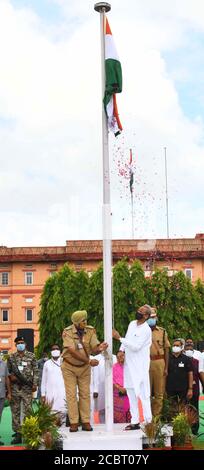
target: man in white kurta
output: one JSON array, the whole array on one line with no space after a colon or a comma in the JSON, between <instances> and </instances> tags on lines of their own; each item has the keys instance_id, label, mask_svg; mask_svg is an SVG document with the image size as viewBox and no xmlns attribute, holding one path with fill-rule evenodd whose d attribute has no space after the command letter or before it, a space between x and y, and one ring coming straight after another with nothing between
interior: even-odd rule
<instances>
[{"instance_id":1,"label":"man in white kurta","mask_svg":"<svg viewBox=\"0 0 204 470\"><path fill-rule=\"evenodd\" d=\"M67 412L66 407L66 399L64 382L62 374L61 367L60 349L58 345L53 345L51 349L51 359L46 361L43 370L41 386L41 397L42 401L45 401L52 404L52 410L60 413L62 417L66 415Z\"/></svg>"},{"instance_id":2,"label":"man in white kurta","mask_svg":"<svg viewBox=\"0 0 204 470\"><path fill-rule=\"evenodd\" d=\"M91 405L91 409L98 412L99 416L99 419L100 423L105 423L105 358L104 353L102 353L95 356L93 357L99 362L98 366L92 368L91 373L91 388L90 388L92 395ZM116 355L112 355L112 360L114 365L117 361Z\"/></svg>"},{"instance_id":3,"label":"man in white kurta","mask_svg":"<svg viewBox=\"0 0 204 470\"><path fill-rule=\"evenodd\" d=\"M147 304L138 309L136 316L136 320L130 322L125 338L120 337L120 334L115 330L113 330L113 337L121 342L121 349L125 351L124 376L124 386L127 390L128 397L130 402L131 424L126 427L126 430L139 429L139 421L138 398L140 398L142 402L144 419L146 423L152 421L151 405L150 398L150 383L149 378L150 356L150 348L152 341L152 332L146 321L149 317L151 313L151 309Z\"/></svg>"}]
</instances>

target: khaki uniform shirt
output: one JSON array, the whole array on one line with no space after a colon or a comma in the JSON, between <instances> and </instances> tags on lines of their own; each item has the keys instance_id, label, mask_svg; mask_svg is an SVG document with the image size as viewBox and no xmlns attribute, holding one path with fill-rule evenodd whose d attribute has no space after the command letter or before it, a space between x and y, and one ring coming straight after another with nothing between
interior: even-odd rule
<instances>
[{"instance_id":1,"label":"khaki uniform shirt","mask_svg":"<svg viewBox=\"0 0 204 470\"><path fill-rule=\"evenodd\" d=\"M90 326L86 326L84 330L84 334L81 340L78 335L75 325L72 325L64 329L62 337L63 337L63 346L64 348L62 354L63 358L66 358L72 365L79 366L86 365L85 363L74 358L67 349L69 347L73 349L81 355L83 359L87 359L86 351L85 352L81 343L82 342L87 352L88 356L92 353L95 348L100 344L100 342L97 337L94 327Z\"/></svg>"},{"instance_id":2,"label":"khaki uniform shirt","mask_svg":"<svg viewBox=\"0 0 204 470\"><path fill-rule=\"evenodd\" d=\"M159 356L164 356L165 350L165 349L170 348L170 344L168 338L167 333L165 329L156 325L156 326L152 331L152 344L150 350L150 357Z\"/></svg>"}]
</instances>

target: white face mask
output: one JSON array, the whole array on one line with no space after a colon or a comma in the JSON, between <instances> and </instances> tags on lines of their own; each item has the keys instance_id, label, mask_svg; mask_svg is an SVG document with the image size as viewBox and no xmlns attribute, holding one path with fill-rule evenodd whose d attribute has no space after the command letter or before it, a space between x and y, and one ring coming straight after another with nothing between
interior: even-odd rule
<instances>
[{"instance_id":1,"label":"white face mask","mask_svg":"<svg viewBox=\"0 0 204 470\"><path fill-rule=\"evenodd\" d=\"M181 352L182 348L178 346L174 346L173 345L172 350L173 353L177 353Z\"/></svg>"},{"instance_id":2,"label":"white face mask","mask_svg":"<svg viewBox=\"0 0 204 470\"><path fill-rule=\"evenodd\" d=\"M60 350L53 350L52 349L51 354L52 357L57 359L60 355Z\"/></svg>"},{"instance_id":3,"label":"white face mask","mask_svg":"<svg viewBox=\"0 0 204 470\"><path fill-rule=\"evenodd\" d=\"M192 359L193 355L193 352L195 351L191 350L186 350L185 352L186 356L191 357Z\"/></svg>"}]
</instances>

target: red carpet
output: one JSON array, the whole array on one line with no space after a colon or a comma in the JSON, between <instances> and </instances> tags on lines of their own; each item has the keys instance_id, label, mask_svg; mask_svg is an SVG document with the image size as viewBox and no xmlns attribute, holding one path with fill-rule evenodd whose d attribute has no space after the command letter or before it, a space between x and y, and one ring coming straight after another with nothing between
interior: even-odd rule
<instances>
[{"instance_id":1,"label":"red carpet","mask_svg":"<svg viewBox=\"0 0 204 470\"><path fill-rule=\"evenodd\" d=\"M23 446L15 446L17 447L13 446L0 446L0 451L5 450L24 450L27 448Z\"/></svg>"}]
</instances>

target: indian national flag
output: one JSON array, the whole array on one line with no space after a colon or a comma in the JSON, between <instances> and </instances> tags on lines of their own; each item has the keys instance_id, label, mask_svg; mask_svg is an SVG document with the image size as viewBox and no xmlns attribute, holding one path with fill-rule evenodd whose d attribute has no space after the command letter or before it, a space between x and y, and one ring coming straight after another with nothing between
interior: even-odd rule
<instances>
[{"instance_id":1,"label":"indian national flag","mask_svg":"<svg viewBox=\"0 0 204 470\"><path fill-rule=\"evenodd\" d=\"M120 93L122 90L122 71L121 66L115 46L112 34L106 15L104 18L105 50L105 70L106 78L105 89L104 104L107 117L108 121L108 126L110 130L114 132L115 136L121 133L122 127L119 117L116 99L116 93Z\"/></svg>"}]
</instances>

